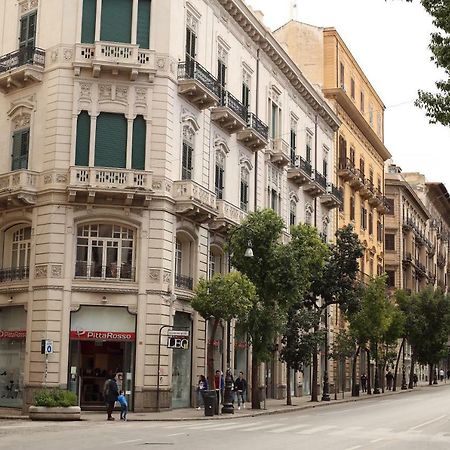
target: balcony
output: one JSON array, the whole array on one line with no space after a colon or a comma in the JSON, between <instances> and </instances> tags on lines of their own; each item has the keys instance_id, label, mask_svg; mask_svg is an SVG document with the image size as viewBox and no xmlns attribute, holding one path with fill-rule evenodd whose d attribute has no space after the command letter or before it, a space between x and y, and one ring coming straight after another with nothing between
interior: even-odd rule
<instances>
[{"instance_id":1,"label":"balcony","mask_svg":"<svg viewBox=\"0 0 450 450\"><path fill-rule=\"evenodd\" d=\"M369 180L365 179L363 175L361 173L361 175L363 182L363 183L360 189L359 188L360 197L365 200L367 200L372 197L372 193L371 184Z\"/></svg>"},{"instance_id":2,"label":"balcony","mask_svg":"<svg viewBox=\"0 0 450 450\"><path fill-rule=\"evenodd\" d=\"M280 138L271 140L270 151L270 159L272 163L276 164L281 167L286 166L290 161L290 148L288 143Z\"/></svg>"},{"instance_id":3,"label":"balcony","mask_svg":"<svg viewBox=\"0 0 450 450\"><path fill-rule=\"evenodd\" d=\"M0 283L15 281L28 280L29 278L29 266L24 266L22 267L8 268L4 268L0 269Z\"/></svg>"},{"instance_id":4,"label":"balcony","mask_svg":"<svg viewBox=\"0 0 450 450\"><path fill-rule=\"evenodd\" d=\"M364 177L360 171L360 170L355 168L352 177L349 179L349 183L352 188L356 190L359 190L364 187L365 182Z\"/></svg>"},{"instance_id":5,"label":"balcony","mask_svg":"<svg viewBox=\"0 0 450 450\"><path fill-rule=\"evenodd\" d=\"M421 278L426 276L427 274L427 272L425 266L417 259L415 260L416 274Z\"/></svg>"},{"instance_id":6,"label":"balcony","mask_svg":"<svg viewBox=\"0 0 450 450\"><path fill-rule=\"evenodd\" d=\"M219 105L211 109L211 120L227 132L231 134L244 130L247 125L247 107L242 104L239 100L226 90L223 90L220 96L220 101Z\"/></svg>"},{"instance_id":7,"label":"balcony","mask_svg":"<svg viewBox=\"0 0 450 450\"><path fill-rule=\"evenodd\" d=\"M120 43L99 41L94 44L77 44L75 47L75 56L73 64L76 76L81 75L82 68L92 69L93 77L99 77L102 70L110 72L114 75L121 73L126 73L131 81L135 81L140 73L148 76L149 81L153 81L154 75L156 74L155 51L144 49L140 49L138 45L134 44Z\"/></svg>"},{"instance_id":8,"label":"balcony","mask_svg":"<svg viewBox=\"0 0 450 450\"><path fill-rule=\"evenodd\" d=\"M325 177L317 171L313 169L312 174L312 178L306 182L307 183L303 186L303 190L311 196L316 197L320 196L326 193L327 187L327 181Z\"/></svg>"},{"instance_id":9,"label":"balcony","mask_svg":"<svg viewBox=\"0 0 450 450\"><path fill-rule=\"evenodd\" d=\"M128 169L113 168L87 167L76 166L69 169L69 184L68 188L69 202L80 201L90 203L109 203L113 202L133 206L148 206L151 199L152 189L152 172Z\"/></svg>"},{"instance_id":10,"label":"balcony","mask_svg":"<svg viewBox=\"0 0 450 450\"><path fill-rule=\"evenodd\" d=\"M240 224L246 217L248 214L241 209L224 200L217 200L217 209L218 213L216 218L214 220L210 225L211 229L217 232L225 232L231 227Z\"/></svg>"},{"instance_id":11,"label":"balcony","mask_svg":"<svg viewBox=\"0 0 450 450\"><path fill-rule=\"evenodd\" d=\"M135 268L130 264L126 264L118 265L114 263L103 265L96 263L89 264L84 261L77 261L75 264L75 278L80 279L84 279L120 281L135 281Z\"/></svg>"},{"instance_id":12,"label":"balcony","mask_svg":"<svg viewBox=\"0 0 450 450\"><path fill-rule=\"evenodd\" d=\"M189 290L193 291L193 279L192 277L179 274L175 274L175 287L180 289Z\"/></svg>"},{"instance_id":13,"label":"balcony","mask_svg":"<svg viewBox=\"0 0 450 450\"><path fill-rule=\"evenodd\" d=\"M390 210L389 205L387 201L386 197L383 196L379 205L376 207L377 211L381 214L385 214Z\"/></svg>"},{"instance_id":14,"label":"balcony","mask_svg":"<svg viewBox=\"0 0 450 450\"><path fill-rule=\"evenodd\" d=\"M174 182L173 191L174 192L175 208L176 213L182 216L190 219L198 223L206 223L214 221L218 214L216 199L216 195L212 192L191 180L179 180Z\"/></svg>"},{"instance_id":15,"label":"balcony","mask_svg":"<svg viewBox=\"0 0 450 450\"><path fill-rule=\"evenodd\" d=\"M348 181L353 178L355 177L355 170L356 170L352 161L348 158L341 158L339 161L338 176L342 178L344 181Z\"/></svg>"},{"instance_id":16,"label":"balcony","mask_svg":"<svg viewBox=\"0 0 450 450\"><path fill-rule=\"evenodd\" d=\"M29 86L42 81L45 63L45 51L39 48L31 47L25 47L0 57L0 91L4 93L8 93L14 90Z\"/></svg>"},{"instance_id":17,"label":"balcony","mask_svg":"<svg viewBox=\"0 0 450 450\"><path fill-rule=\"evenodd\" d=\"M247 118L247 126L244 130L237 133L237 140L243 145L252 151L257 151L262 149L266 147L268 143L268 126L258 118L255 114L250 112Z\"/></svg>"},{"instance_id":18,"label":"balcony","mask_svg":"<svg viewBox=\"0 0 450 450\"><path fill-rule=\"evenodd\" d=\"M196 61L187 61L185 62L180 62L178 66L178 93L194 105L199 109L202 110L219 104L220 90L219 84L215 77L205 68Z\"/></svg>"},{"instance_id":19,"label":"balcony","mask_svg":"<svg viewBox=\"0 0 450 450\"><path fill-rule=\"evenodd\" d=\"M338 189L335 185L331 183L327 183L326 193L320 197L320 200L323 205L331 209L332 208L340 207L343 203L343 195L342 190Z\"/></svg>"},{"instance_id":20,"label":"balcony","mask_svg":"<svg viewBox=\"0 0 450 450\"><path fill-rule=\"evenodd\" d=\"M287 172L287 176L289 180L290 180L299 186L301 186L311 180L312 174L312 167L310 163L301 157L302 156L296 155L294 164L289 167Z\"/></svg>"},{"instance_id":21,"label":"balcony","mask_svg":"<svg viewBox=\"0 0 450 450\"><path fill-rule=\"evenodd\" d=\"M380 190L372 185L371 186L371 195L368 200L369 204L373 207L377 207L381 204L383 200L383 196Z\"/></svg>"},{"instance_id":22,"label":"balcony","mask_svg":"<svg viewBox=\"0 0 450 450\"><path fill-rule=\"evenodd\" d=\"M17 170L0 176L0 207L4 208L30 205L34 205L36 201L38 174L28 170Z\"/></svg>"},{"instance_id":23,"label":"balcony","mask_svg":"<svg viewBox=\"0 0 450 450\"><path fill-rule=\"evenodd\" d=\"M411 253L407 252L405 252L402 259L403 265L411 265L413 260L412 257Z\"/></svg>"},{"instance_id":24,"label":"balcony","mask_svg":"<svg viewBox=\"0 0 450 450\"><path fill-rule=\"evenodd\" d=\"M437 257L437 261L436 261L438 266L442 268L445 266L446 262L446 257L442 254L438 254Z\"/></svg>"}]
</instances>

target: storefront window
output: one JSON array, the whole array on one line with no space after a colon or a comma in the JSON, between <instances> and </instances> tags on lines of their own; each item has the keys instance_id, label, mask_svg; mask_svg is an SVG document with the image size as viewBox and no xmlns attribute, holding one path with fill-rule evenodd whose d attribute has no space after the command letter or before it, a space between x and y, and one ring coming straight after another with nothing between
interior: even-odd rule
<instances>
[{"instance_id":1,"label":"storefront window","mask_svg":"<svg viewBox=\"0 0 450 450\"><path fill-rule=\"evenodd\" d=\"M21 307L9 307L0 309L0 407L21 407L23 399L23 384L25 353L26 323L26 311Z\"/></svg>"},{"instance_id":2,"label":"storefront window","mask_svg":"<svg viewBox=\"0 0 450 450\"><path fill-rule=\"evenodd\" d=\"M246 335L237 327L235 331L235 338L234 342L235 348L235 355L234 368L235 376L236 378L241 370L244 374L244 378L249 378L248 369L248 345Z\"/></svg>"}]
</instances>

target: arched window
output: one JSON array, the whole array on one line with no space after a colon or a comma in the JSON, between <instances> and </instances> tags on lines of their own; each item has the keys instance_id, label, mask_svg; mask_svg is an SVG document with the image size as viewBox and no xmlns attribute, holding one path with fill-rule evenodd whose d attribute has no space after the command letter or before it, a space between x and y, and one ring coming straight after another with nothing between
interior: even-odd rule
<instances>
[{"instance_id":1,"label":"arched window","mask_svg":"<svg viewBox=\"0 0 450 450\"><path fill-rule=\"evenodd\" d=\"M77 239L76 260L75 277L85 278L135 280L135 234L133 229L119 225L107 224L88 224L78 226L77 231Z\"/></svg>"},{"instance_id":2,"label":"arched window","mask_svg":"<svg viewBox=\"0 0 450 450\"><path fill-rule=\"evenodd\" d=\"M248 212L249 198L249 181L250 175L248 169L245 167L241 167L240 178L241 178L240 183L240 208L244 211Z\"/></svg>"},{"instance_id":3,"label":"arched window","mask_svg":"<svg viewBox=\"0 0 450 450\"><path fill-rule=\"evenodd\" d=\"M193 289L194 256L193 245L194 241L188 233L182 232L177 233L175 248L175 285L177 288L191 290Z\"/></svg>"},{"instance_id":4,"label":"arched window","mask_svg":"<svg viewBox=\"0 0 450 450\"><path fill-rule=\"evenodd\" d=\"M216 152L215 175L215 192L218 199L223 199L225 184L225 155L221 150Z\"/></svg>"},{"instance_id":5,"label":"arched window","mask_svg":"<svg viewBox=\"0 0 450 450\"><path fill-rule=\"evenodd\" d=\"M296 214L297 204L295 200L293 198L290 202L290 213L289 222L290 226L292 226L296 225L297 220L296 219Z\"/></svg>"},{"instance_id":6,"label":"arched window","mask_svg":"<svg viewBox=\"0 0 450 450\"><path fill-rule=\"evenodd\" d=\"M182 179L192 179L193 164L194 142L195 132L193 128L186 124L183 128L182 154L182 173L181 175Z\"/></svg>"},{"instance_id":7,"label":"arched window","mask_svg":"<svg viewBox=\"0 0 450 450\"><path fill-rule=\"evenodd\" d=\"M3 259L3 269L0 270L0 281L14 280L28 278L29 272L31 245L31 226L22 224L10 228L6 231L4 236Z\"/></svg>"}]
</instances>

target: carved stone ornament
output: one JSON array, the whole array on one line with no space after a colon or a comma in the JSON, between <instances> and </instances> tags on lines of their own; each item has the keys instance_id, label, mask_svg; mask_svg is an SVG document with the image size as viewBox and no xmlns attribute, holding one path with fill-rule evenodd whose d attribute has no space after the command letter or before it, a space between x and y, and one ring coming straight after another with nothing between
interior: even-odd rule
<instances>
[{"instance_id":1,"label":"carved stone ornament","mask_svg":"<svg viewBox=\"0 0 450 450\"><path fill-rule=\"evenodd\" d=\"M19 2L21 15L22 14L26 13L29 11L38 7L38 0L23 0Z\"/></svg>"},{"instance_id":2,"label":"carved stone ornament","mask_svg":"<svg viewBox=\"0 0 450 450\"><path fill-rule=\"evenodd\" d=\"M80 100L84 100L91 101L91 84L89 83L81 83L80 86Z\"/></svg>"},{"instance_id":3,"label":"carved stone ornament","mask_svg":"<svg viewBox=\"0 0 450 450\"><path fill-rule=\"evenodd\" d=\"M65 174L56 174L56 182L59 183L66 183L67 181L67 175Z\"/></svg>"},{"instance_id":4,"label":"carved stone ornament","mask_svg":"<svg viewBox=\"0 0 450 450\"><path fill-rule=\"evenodd\" d=\"M38 279L46 278L47 276L48 265L36 265L35 268L35 278Z\"/></svg>"},{"instance_id":5,"label":"carved stone ornament","mask_svg":"<svg viewBox=\"0 0 450 450\"><path fill-rule=\"evenodd\" d=\"M112 86L107 84L100 84L99 87L99 97L100 101L107 101L112 99Z\"/></svg>"},{"instance_id":6,"label":"carved stone ornament","mask_svg":"<svg viewBox=\"0 0 450 450\"><path fill-rule=\"evenodd\" d=\"M53 179L53 176L50 174L46 174L44 177L44 184L48 184L52 183Z\"/></svg>"},{"instance_id":7,"label":"carved stone ornament","mask_svg":"<svg viewBox=\"0 0 450 450\"><path fill-rule=\"evenodd\" d=\"M144 104L145 106L147 99L147 89L145 88L137 88L139 87L135 88L135 103L138 104Z\"/></svg>"},{"instance_id":8,"label":"carved stone ornament","mask_svg":"<svg viewBox=\"0 0 450 450\"><path fill-rule=\"evenodd\" d=\"M166 283L170 283L171 279L171 272L169 271L164 271L163 274L163 282Z\"/></svg>"},{"instance_id":9,"label":"carved stone ornament","mask_svg":"<svg viewBox=\"0 0 450 450\"><path fill-rule=\"evenodd\" d=\"M128 87L122 86L117 86L115 92L115 94L116 100L121 102L128 103Z\"/></svg>"},{"instance_id":10,"label":"carved stone ornament","mask_svg":"<svg viewBox=\"0 0 450 450\"><path fill-rule=\"evenodd\" d=\"M60 265L51 265L51 277L54 278L61 278L62 276L62 266Z\"/></svg>"},{"instance_id":11,"label":"carved stone ornament","mask_svg":"<svg viewBox=\"0 0 450 450\"><path fill-rule=\"evenodd\" d=\"M165 69L166 62L164 58L158 58L156 62L158 68L162 70Z\"/></svg>"},{"instance_id":12,"label":"carved stone ornament","mask_svg":"<svg viewBox=\"0 0 450 450\"><path fill-rule=\"evenodd\" d=\"M12 120L14 130L17 130L30 127L31 119L31 114L26 112L22 112L14 116Z\"/></svg>"},{"instance_id":13,"label":"carved stone ornament","mask_svg":"<svg viewBox=\"0 0 450 450\"><path fill-rule=\"evenodd\" d=\"M64 49L64 60L67 61L71 61L73 58L73 50L68 48Z\"/></svg>"},{"instance_id":14,"label":"carved stone ornament","mask_svg":"<svg viewBox=\"0 0 450 450\"><path fill-rule=\"evenodd\" d=\"M160 281L160 270L158 269L149 269L148 274L149 279L151 283L156 283Z\"/></svg>"}]
</instances>

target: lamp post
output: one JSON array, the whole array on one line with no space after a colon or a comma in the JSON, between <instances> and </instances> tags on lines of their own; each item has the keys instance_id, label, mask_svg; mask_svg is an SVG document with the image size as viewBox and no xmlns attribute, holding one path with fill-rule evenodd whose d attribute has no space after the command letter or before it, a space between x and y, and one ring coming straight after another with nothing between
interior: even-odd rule
<instances>
[{"instance_id":1,"label":"lamp post","mask_svg":"<svg viewBox=\"0 0 450 450\"><path fill-rule=\"evenodd\" d=\"M226 372L225 380L224 399L224 403L222 409L222 413L225 414L234 414L233 395L233 379L231 374L231 370L228 368Z\"/></svg>"},{"instance_id":2,"label":"lamp post","mask_svg":"<svg viewBox=\"0 0 450 450\"><path fill-rule=\"evenodd\" d=\"M403 352L402 373L402 379L401 390L407 390L406 376L405 367L405 354L406 344L406 340L405 340L403 348Z\"/></svg>"}]
</instances>

